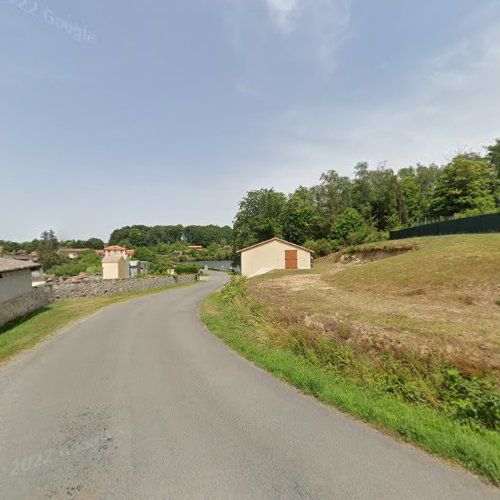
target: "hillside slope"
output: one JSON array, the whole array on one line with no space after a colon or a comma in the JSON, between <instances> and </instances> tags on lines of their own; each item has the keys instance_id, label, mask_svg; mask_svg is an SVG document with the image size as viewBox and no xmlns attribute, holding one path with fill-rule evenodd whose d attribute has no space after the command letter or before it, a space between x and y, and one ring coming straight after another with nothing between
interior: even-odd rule
<instances>
[{"instance_id":1,"label":"hillside slope","mask_svg":"<svg viewBox=\"0 0 500 500\"><path fill-rule=\"evenodd\" d=\"M500 369L500 337L498 330L500 319L500 234L485 234L419 238L361 246L349 250L356 258L387 257L381 260L339 263L338 254L318 259L312 272L307 274L285 274L280 272L266 276L249 284L250 294L304 316L305 321L315 324L327 333L335 333L339 323L343 323L343 340L377 352L391 351L437 358L442 362L447 360L464 373L488 373L497 376ZM395 248L413 249L403 254L396 255Z\"/></svg>"},{"instance_id":2,"label":"hillside slope","mask_svg":"<svg viewBox=\"0 0 500 500\"><path fill-rule=\"evenodd\" d=\"M430 237L360 246L315 261L314 269L307 271L278 271L249 280L237 279L206 301L202 311L204 321L221 338L242 354L273 373L319 399L389 431L432 452L453 460L500 483L500 336L497 331L500 320L500 234Z\"/></svg>"}]
</instances>

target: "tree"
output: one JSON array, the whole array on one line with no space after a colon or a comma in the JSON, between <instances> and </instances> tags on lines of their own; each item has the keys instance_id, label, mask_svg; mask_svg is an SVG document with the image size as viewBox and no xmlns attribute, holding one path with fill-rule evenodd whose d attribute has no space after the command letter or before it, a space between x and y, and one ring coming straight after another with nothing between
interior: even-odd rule
<instances>
[{"instance_id":1,"label":"tree","mask_svg":"<svg viewBox=\"0 0 500 500\"><path fill-rule=\"evenodd\" d=\"M436 185L431 203L432 214L440 216L449 216L469 210L487 211L495 208L496 175L493 168L486 159L474 153L458 155L443 168Z\"/></svg>"},{"instance_id":2,"label":"tree","mask_svg":"<svg viewBox=\"0 0 500 500\"><path fill-rule=\"evenodd\" d=\"M211 243L226 244L230 243L232 239L232 229L228 226L221 227L216 225L201 226L197 225L188 226L184 228L182 225L170 226L156 226L152 227L141 225L135 225L133 226L127 226L114 230L111 235L109 241L109 245L121 245L127 247L151 247L161 244L172 244L178 242L187 241L191 243L206 246L210 245Z\"/></svg>"},{"instance_id":3,"label":"tree","mask_svg":"<svg viewBox=\"0 0 500 500\"><path fill-rule=\"evenodd\" d=\"M316 204L319 218L319 229L320 233L315 238L320 238L328 236L332 223L352 202L352 182L348 177L339 175L335 170L330 170L320 175L320 184L309 189L309 198ZM300 188L304 190L307 188Z\"/></svg>"},{"instance_id":4,"label":"tree","mask_svg":"<svg viewBox=\"0 0 500 500\"><path fill-rule=\"evenodd\" d=\"M487 150L488 150L487 159L492 167L495 171L496 175L496 179L494 193L496 206L499 207L500 205L500 139L497 139L494 145L488 147Z\"/></svg>"},{"instance_id":5,"label":"tree","mask_svg":"<svg viewBox=\"0 0 500 500\"><path fill-rule=\"evenodd\" d=\"M487 152L487 158L490 164L496 171L497 179L500 179L500 139L496 139L495 144L487 147L488 154Z\"/></svg>"},{"instance_id":6,"label":"tree","mask_svg":"<svg viewBox=\"0 0 500 500\"><path fill-rule=\"evenodd\" d=\"M320 220L317 206L312 202L297 195L292 195L286 204L283 215L283 232L285 239L298 244L302 244L307 239L314 239L320 236L319 232Z\"/></svg>"},{"instance_id":7,"label":"tree","mask_svg":"<svg viewBox=\"0 0 500 500\"><path fill-rule=\"evenodd\" d=\"M424 217L424 199L420 187L415 178L415 171L412 166L408 168L399 170L398 175L399 178L397 188L397 200L399 219L403 226L411 225L417 223L420 219Z\"/></svg>"},{"instance_id":8,"label":"tree","mask_svg":"<svg viewBox=\"0 0 500 500\"><path fill-rule=\"evenodd\" d=\"M397 196L397 178L392 169L387 169L382 166L374 170L369 172L370 192L369 200L371 211L371 218L376 226L381 230L386 230L391 229L396 225L400 225L401 222L398 215Z\"/></svg>"},{"instance_id":9,"label":"tree","mask_svg":"<svg viewBox=\"0 0 500 500\"><path fill-rule=\"evenodd\" d=\"M362 243L369 232L369 227L362 215L355 209L351 208L347 208L337 219L333 225L330 232L330 239L348 245Z\"/></svg>"},{"instance_id":10,"label":"tree","mask_svg":"<svg viewBox=\"0 0 500 500\"><path fill-rule=\"evenodd\" d=\"M70 248L84 248L95 249L95 250L104 248L104 243L101 239L95 238L91 238L87 240L68 240L64 242L64 246Z\"/></svg>"},{"instance_id":11,"label":"tree","mask_svg":"<svg viewBox=\"0 0 500 500\"><path fill-rule=\"evenodd\" d=\"M133 258L135 260L152 262L155 260L156 256L155 252L149 248L147 247L140 247L136 249L135 250Z\"/></svg>"},{"instance_id":12,"label":"tree","mask_svg":"<svg viewBox=\"0 0 500 500\"><path fill-rule=\"evenodd\" d=\"M105 245L104 244L103 240L102 240L98 238L91 238L87 240L86 245L87 248L98 250L103 249Z\"/></svg>"},{"instance_id":13,"label":"tree","mask_svg":"<svg viewBox=\"0 0 500 500\"><path fill-rule=\"evenodd\" d=\"M56 265L61 263L63 259L58 253L59 243L55 234L53 230L49 230L43 232L41 236L41 241L38 250L39 256L39 260L45 270L48 270L52 267Z\"/></svg>"},{"instance_id":14,"label":"tree","mask_svg":"<svg viewBox=\"0 0 500 500\"><path fill-rule=\"evenodd\" d=\"M371 216L371 207L370 202L372 189L368 162L360 162L354 167L355 177L352 186L352 202L350 206L358 211L365 219L369 219Z\"/></svg>"},{"instance_id":15,"label":"tree","mask_svg":"<svg viewBox=\"0 0 500 500\"><path fill-rule=\"evenodd\" d=\"M244 198L239 202L239 209L234 219L233 234L234 243L236 247L241 248L274 237L283 237L283 216L287 201L286 197L283 193L277 192L273 189L260 189L248 192Z\"/></svg>"}]
</instances>

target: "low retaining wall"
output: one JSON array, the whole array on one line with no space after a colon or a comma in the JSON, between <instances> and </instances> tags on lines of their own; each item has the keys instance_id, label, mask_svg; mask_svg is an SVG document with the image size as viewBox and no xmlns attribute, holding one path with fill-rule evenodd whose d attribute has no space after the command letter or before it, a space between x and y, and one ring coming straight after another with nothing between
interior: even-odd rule
<instances>
[{"instance_id":1,"label":"low retaining wall","mask_svg":"<svg viewBox=\"0 0 500 500\"><path fill-rule=\"evenodd\" d=\"M50 303L54 301L53 291L51 286L42 286L33 288L29 293L14 298L0 304L0 326L42 308Z\"/></svg>"},{"instance_id":2,"label":"low retaining wall","mask_svg":"<svg viewBox=\"0 0 500 500\"><path fill-rule=\"evenodd\" d=\"M152 289L192 282L196 281L196 275L180 275L176 278L165 276L161 276L146 278L135 278L108 280L103 280L89 281L78 283L54 283L53 288L55 300L64 300L92 296L92 297Z\"/></svg>"}]
</instances>

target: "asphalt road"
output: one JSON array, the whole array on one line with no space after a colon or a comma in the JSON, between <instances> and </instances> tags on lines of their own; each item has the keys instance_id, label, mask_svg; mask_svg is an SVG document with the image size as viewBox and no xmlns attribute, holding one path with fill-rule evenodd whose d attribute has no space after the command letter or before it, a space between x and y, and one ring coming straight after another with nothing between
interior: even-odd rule
<instances>
[{"instance_id":1,"label":"asphalt road","mask_svg":"<svg viewBox=\"0 0 500 500\"><path fill-rule=\"evenodd\" d=\"M443 463L414 448L405 445L303 395L239 357L204 328L198 317L198 304L205 295L221 285L227 275L215 274L209 282L140 298L110 308L64 332L0 369L0 499L64 498L149 499L178 498L275 498L404 499L411 498L446 499L499 498L498 491L468 474Z\"/></svg>"}]
</instances>

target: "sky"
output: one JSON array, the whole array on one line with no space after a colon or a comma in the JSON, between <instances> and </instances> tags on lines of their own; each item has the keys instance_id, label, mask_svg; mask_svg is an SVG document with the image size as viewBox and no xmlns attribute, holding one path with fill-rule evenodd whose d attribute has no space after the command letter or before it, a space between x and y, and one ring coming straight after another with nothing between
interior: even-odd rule
<instances>
[{"instance_id":1,"label":"sky","mask_svg":"<svg viewBox=\"0 0 500 500\"><path fill-rule=\"evenodd\" d=\"M484 148L500 136L500 0L175 0L88 0L76 3L65 0L0 0L0 239L21 241L36 238L43 230L53 228L61 239L99 237L107 240L112 229L131 224L231 224L239 202L248 190L269 186L289 194L299 185L315 185L323 171L331 169L350 176L357 161L368 161L372 167L382 164L394 169L418 163L446 163L455 153Z\"/></svg>"}]
</instances>

